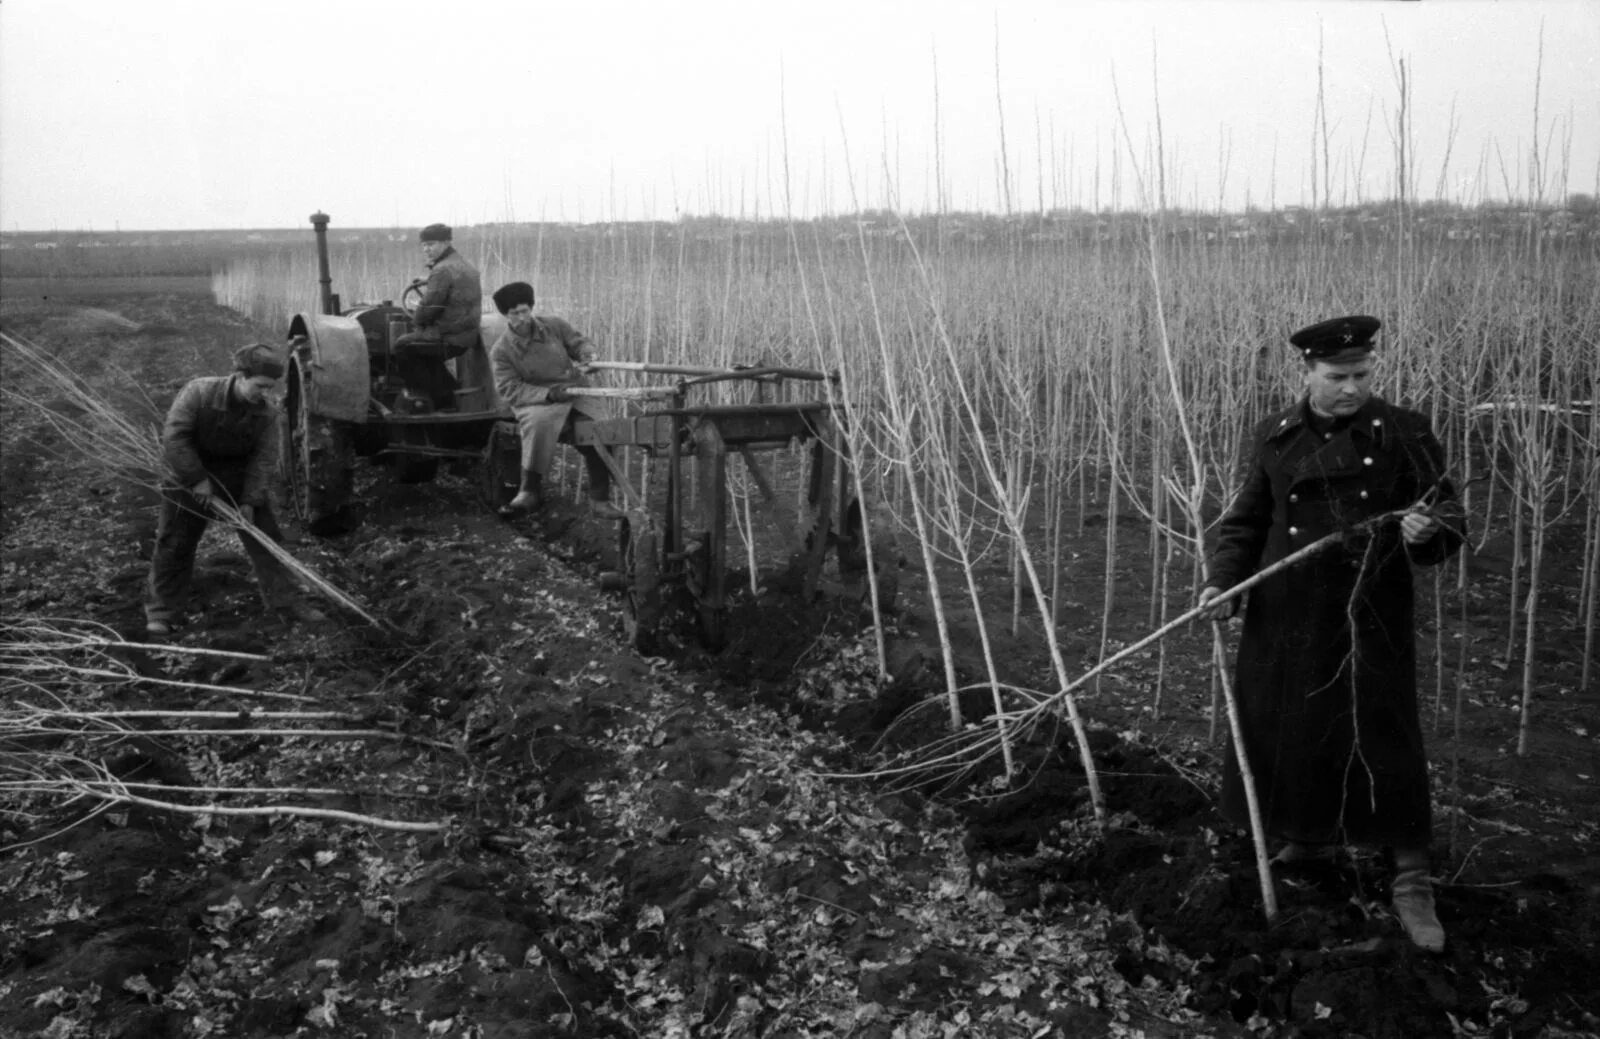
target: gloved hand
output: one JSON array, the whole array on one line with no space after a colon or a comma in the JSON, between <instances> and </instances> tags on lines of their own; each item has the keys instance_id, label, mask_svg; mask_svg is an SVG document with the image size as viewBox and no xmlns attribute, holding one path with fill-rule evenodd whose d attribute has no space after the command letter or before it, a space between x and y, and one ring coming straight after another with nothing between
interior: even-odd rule
<instances>
[{"instance_id":1,"label":"gloved hand","mask_svg":"<svg viewBox=\"0 0 1600 1039\"><path fill-rule=\"evenodd\" d=\"M558 383L547 388L547 401L550 403L564 403L569 402L572 398L569 392L570 383Z\"/></svg>"},{"instance_id":2,"label":"gloved hand","mask_svg":"<svg viewBox=\"0 0 1600 1039\"><path fill-rule=\"evenodd\" d=\"M242 504L238 507L238 511L243 520L248 524L254 525L255 521L255 506L248 504Z\"/></svg>"}]
</instances>

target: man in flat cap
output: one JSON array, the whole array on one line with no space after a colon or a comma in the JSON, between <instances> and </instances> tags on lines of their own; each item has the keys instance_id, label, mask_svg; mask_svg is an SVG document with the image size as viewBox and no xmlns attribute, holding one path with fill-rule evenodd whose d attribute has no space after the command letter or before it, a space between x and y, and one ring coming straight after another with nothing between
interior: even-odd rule
<instances>
[{"instance_id":1,"label":"man in flat cap","mask_svg":"<svg viewBox=\"0 0 1600 1039\"><path fill-rule=\"evenodd\" d=\"M507 318L507 330L489 349L496 392L517 418L522 447L522 472L518 493L500 513L509 518L536 510L543 504L542 491L559 437L577 415L600 419L610 413L603 399L571 395L568 390L588 385L586 376L597 352L590 341L567 322L557 317L534 315L535 288L526 282L512 282L493 292L494 305ZM597 450L590 446L579 446L587 471L591 512L603 518L618 519L623 514L610 503L611 474Z\"/></svg>"},{"instance_id":2,"label":"man in flat cap","mask_svg":"<svg viewBox=\"0 0 1600 1039\"><path fill-rule=\"evenodd\" d=\"M196 378L183 385L165 418L161 451L167 472L162 484L160 512L145 601L148 634L157 638L169 635L186 602L197 548L212 516L211 503L217 499L231 504L264 535L277 541L282 538L268 501L269 483L278 462L278 411L267 395L285 373L285 362L276 350L258 342L237 349L231 375ZM240 537L254 569L265 605L286 621L320 622L327 618L299 601L294 584L284 568L254 535L241 528Z\"/></svg>"},{"instance_id":3,"label":"man in flat cap","mask_svg":"<svg viewBox=\"0 0 1600 1039\"><path fill-rule=\"evenodd\" d=\"M1393 856L1392 906L1406 933L1419 948L1438 952L1445 942L1430 883L1431 796L1416 697L1412 565L1436 565L1454 554L1463 542L1463 518L1445 474L1444 453L1424 415L1386 402L1371 392L1378 318L1360 315L1327 320L1299 330L1288 339L1303 365L1305 393L1297 403L1261 422L1248 439L1242 487L1222 518L1201 600L1213 620L1232 615L1238 601L1217 599L1227 589L1330 533L1343 533L1340 542L1266 579L1249 592L1237 657L1236 686L1245 746L1267 834L1284 843L1273 861L1288 866L1327 861L1344 844L1390 849ZM1223 777L1222 810L1237 825L1249 825L1241 769L1231 746Z\"/></svg>"},{"instance_id":4,"label":"man in flat cap","mask_svg":"<svg viewBox=\"0 0 1600 1039\"><path fill-rule=\"evenodd\" d=\"M415 390L430 397L437 408L453 407L457 382L442 363L478 346L482 302L481 275L453 246L453 231L449 226L437 223L422 228L419 237L429 268L413 318L416 329L394 341L401 377Z\"/></svg>"}]
</instances>

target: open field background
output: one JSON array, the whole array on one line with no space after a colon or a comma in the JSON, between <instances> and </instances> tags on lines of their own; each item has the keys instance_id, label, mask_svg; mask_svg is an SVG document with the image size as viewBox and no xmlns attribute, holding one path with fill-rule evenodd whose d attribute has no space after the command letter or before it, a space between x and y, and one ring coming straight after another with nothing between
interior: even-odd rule
<instances>
[{"instance_id":1,"label":"open field background","mask_svg":"<svg viewBox=\"0 0 1600 1039\"><path fill-rule=\"evenodd\" d=\"M202 828L137 808L78 824L73 801L34 788L14 795L4 817L0 988L30 1008L16 1034L433 1034L548 1035L1585 1035L1600 1027L1594 996L1600 719L1594 647L1600 519L1594 380L1600 375L1600 238L1548 214L1448 220L1380 210L1250 228L1170 220L898 220L458 229L457 245L493 285L523 277L616 360L775 361L842 370L863 488L892 516L906 567L882 642L847 609L742 596L726 653L643 660L619 645L614 604L591 591L610 546L568 515L519 532L483 513L460 477L410 489L364 472L372 512L361 532L296 550L401 625L411 642L384 646L356 627L279 634L254 627L249 576L231 542L208 540L193 645L287 652L218 681L239 691L167 691L138 681L76 680L72 705L236 707L255 693L297 693L469 751L332 749L312 739L122 736L86 744L131 779L343 791L321 802L411 821L454 820L439 838L215 815ZM1453 943L1442 960L1413 955L1383 908L1381 861L1284 885L1285 919L1266 928L1250 881L1248 843L1216 819L1211 647L1204 631L1182 629L1079 693L1111 824L1097 831L1074 739L1047 729L1016 740L1012 792L992 756L963 783L820 780L915 760L956 711L991 751L995 695L1010 709L1053 691L1186 607L1200 581L1193 540L1229 495L1239 437L1295 390L1284 334L1314 318L1363 310L1383 317L1387 395L1428 408L1465 485L1473 546L1456 565L1419 577L1442 910ZM177 249L129 271L110 247L52 268L63 248L3 253L5 332L39 342L112 395L131 382L152 388L147 418L188 374L221 369L239 341L276 337L315 297L310 227L273 239ZM9 398L5 414L5 617L74 617L137 632L143 505L110 488L83 496L94 470ZM421 267L411 236L343 240L334 224L334 286L347 305L397 297ZM217 669L138 657L141 678L217 679ZM5 386L27 385L7 354Z\"/></svg>"},{"instance_id":2,"label":"open field background","mask_svg":"<svg viewBox=\"0 0 1600 1039\"><path fill-rule=\"evenodd\" d=\"M1479 549L1505 551L1512 559L1501 660L1521 657L1525 695L1536 700L1541 620L1556 639L1583 632L1583 685L1594 689L1596 570L1600 565L1600 393L1600 229L1566 211L1480 215L1436 209L1425 215L1374 207L1316 220L1303 213L1230 222L1189 218L899 222L885 213L852 222L535 229L490 228L464 233L457 245L493 286L521 277L536 283L544 311L569 317L617 360L702 364L766 361L841 370L857 417L853 450L907 533L930 550L919 562L933 579L936 559L978 564L1004 560L1021 586L1028 559L1056 580L1024 591L1011 613L1055 617L1061 600L1127 595L1109 578L1100 589L1061 588L1063 531L1081 534L1088 511L1134 515L1156 568L1149 600L1151 625L1201 583L1194 544L1230 495L1242 435L1298 390L1297 362L1283 344L1289 330L1332 313L1374 313L1384 320L1381 375L1385 396L1427 410L1455 462ZM314 254L307 248L233 261L215 276L216 298L261 322L314 305ZM413 245L334 242L334 283L347 303L392 298L416 273ZM1557 529L1583 544L1575 588L1547 584L1544 545ZM1439 585L1460 595L1468 584L1466 558ZM1120 525L1109 524L1107 551L1116 558Z\"/></svg>"}]
</instances>

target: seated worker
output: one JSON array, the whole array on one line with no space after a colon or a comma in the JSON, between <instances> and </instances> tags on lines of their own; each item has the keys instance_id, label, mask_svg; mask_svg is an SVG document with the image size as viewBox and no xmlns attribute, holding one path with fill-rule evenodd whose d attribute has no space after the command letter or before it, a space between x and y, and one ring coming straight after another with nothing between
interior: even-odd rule
<instances>
[{"instance_id":1,"label":"seated worker","mask_svg":"<svg viewBox=\"0 0 1600 1039\"><path fill-rule=\"evenodd\" d=\"M416 330L401 337L393 343L399 373L409 387L430 398L437 408L453 407L457 382L442 362L460 355L478 343L482 300L480 273L452 247L453 232L447 225L435 223L423 228L419 235L429 271L413 318Z\"/></svg>"},{"instance_id":2,"label":"seated worker","mask_svg":"<svg viewBox=\"0 0 1600 1039\"><path fill-rule=\"evenodd\" d=\"M148 635L166 637L185 605L198 545L212 515L210 504L214 499L229 502L264 535L279 542L281 535L268 502L269 481L278 463L279 414L265 395L285 372L285 362L270 346L252 343L234 352L234 372L228 376L195 378L180 390L165 420L161 450L169 473L163 481L158 528L145 599ZM298 601L295 584L286 570L253 533L240 528L240 538L252 564L265 605L287 622L321 623L327 619L322 613Z\"/></svg>"},{"instance_id":3,"label":"seated worker","mask_svg":"<svg viewBox=\"0 0 1600 1039\"><path fill-rule=\"evenodd\" d=\"M569 388L588 385L585 377L596 351L588 339L561 318L534 316L535 291L530 283L513 281L492 293L496 308L507 317L508 329L490 348L490 361L496 389L501 399L515 413L522 444L522 472L518 495L499 512L509 518L535 511L543 505L542 490L559 437L577 416L601 418L610 414L603 399L571 396ZM591 511L600 518L619 519L624 514L610 503L611 474L596 448L579 446L587 470Z\"/></svg>"}]
</instances>

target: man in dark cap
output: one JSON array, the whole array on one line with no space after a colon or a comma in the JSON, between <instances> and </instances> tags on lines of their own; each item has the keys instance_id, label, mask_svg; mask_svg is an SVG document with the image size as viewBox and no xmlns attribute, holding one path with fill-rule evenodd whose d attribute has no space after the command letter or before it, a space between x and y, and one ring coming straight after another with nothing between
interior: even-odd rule
<instances>
[{"instance_id":1,"label":"man in dark cap","mask_svg":"<svg viewBox=\"0 0 1600 1039\"><path fill-rule=\"evenodd\" d=\"M1420 948L1437 952L1445 944L1429 878L1431 798L1416 692L1412 565L1436 565L1457 552L1463 540L1463 518L1445 474L1444 453L1425 416L1373 396L1374 348L1380 320L1366 315L1327 320L1297 331L1288 339L1303 363L1305 394L1297 403L1263 421L1248 438L1242 487L1221 520L1201 604L1212 604L1207 617L1222 620L1236 609L1236 600L1216 601L1220 593L1330 533L1343 533L1340 542L1270 577L1250 591L1237 658L1236 687L1247 760L1253 771L1265 830L1284 844L1274 861L1285 866L1329 860L1343 844L1387 848L1393 853L1392 905L1409 938ZM1249 825L1241 770L1230 746L1223 782L1222 811L1237 825Z\"/></svg>"},{"instance_id":2,"label":"man in dark cap","mask_svg":"<svg viewBox=\"0 0 1600 1039\"><path fill-rule=\"evenodd\" d=\"M429 270L413 317L416 330L397 339L393 345L398 357L401 377L414 389L430 397L438 408L453 407L456 381L442 363L463 354L478 344L482 301L480 273L453 246L453 230L447 225L436 223L423 228L419 235Z\"/></svg>"},{"instance_id":3,"label":"man in dark cap","mask_svg":"<svg viewBox=\"0 0 1600 1039\"><path fill-rule=\"evenodd\" d=\"M162 437L162 452L167 472L161 491L160 516L145 601L148 635L166 637L185 605L197 548L212 515L211 502L218 499L234 506L260 532L276 541L282 538L268 501L269 483L277 464L278 410L266 396L286 371L281 354L259 342L239 348L234 355L234 371L228 376L195 378L182 387L167 414ZM297 600L296 587L283 567L254 535L241 528L240 537L254 569L266 607L287 621L320 622L327 618Z\"/></svg>"},{"instance_id":4,"label":"man in dark cap","mask_svg":"<svg viewBox=\"0 0 1600 1039\"><path fill-rule=\"evenodd\" d=\"M559 437L577 416L603 418L610 412L602 399L569 394L570 389L588 385L586 376L596 353L592 342L561 318L534 315L535 289L527 282L512 282L492 293L496 308L507 317L507 331L490 347L490 361L497 393L516 415L522 444L522 471L518 494L500 513L508 518L534 511L542 505L542 490ZM602 518L619 519L623 513L610 503L611 474L595 447L579 446L588 474L591 511Z\"/></svg>"}]
</instances>

